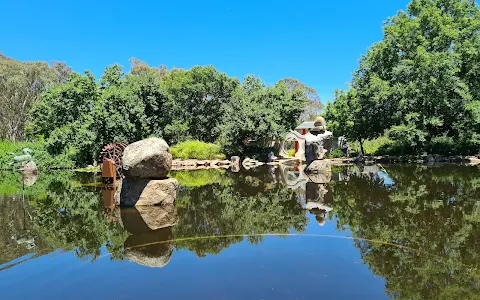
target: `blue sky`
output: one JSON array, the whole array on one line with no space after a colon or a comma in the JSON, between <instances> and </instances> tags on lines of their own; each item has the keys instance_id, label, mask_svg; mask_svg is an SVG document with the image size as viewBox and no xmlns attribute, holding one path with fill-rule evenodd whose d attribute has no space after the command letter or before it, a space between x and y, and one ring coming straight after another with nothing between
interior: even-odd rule
<instances>
[{"instance_id":1,"label":"blue sky","mask_svg":"<svg viewBox=\"0 0 480 300\"><path fill-rule=\"evenodd\" d=\"M247 74L259 75L269 85L283 78L293 77L316 89L324 103L331 99L335 88L344 88L358 64L358 60L371 44L382 39L382 22L401 9L405 9L409 1L403 0L376 1L372 0L316 1L260 1L181 1L97 1L1 0L0 37L0 53L22 61L42 60L50 62L54 60L64 61L79 73L87 69L99 77L106 66L118 62L128 70L130 57L137 57L152 66L164 64L168 67L189 68L195 65L212 65L231 76L242 78Z\"/></svg>"}]
</instances>

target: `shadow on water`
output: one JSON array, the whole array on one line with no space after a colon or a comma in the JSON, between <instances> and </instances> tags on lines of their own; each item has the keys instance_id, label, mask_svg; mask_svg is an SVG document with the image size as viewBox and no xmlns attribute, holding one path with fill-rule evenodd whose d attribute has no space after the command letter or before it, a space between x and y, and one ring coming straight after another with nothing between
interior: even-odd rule
<instances>
[{"instance_id":1,"label":"shadow on water","mask_svg":"<svg viewBox=\"0 0 480 300\"><path fill-rule=\"evenodd\" d=\"M9 172L0 174L0 270L11 268L24 261L55 250L72 251L81 260L94 261L102 256L102 249L106 249L113 260L127 260L147 267L165 267L177 250L190 251L201 257L218 254L232 245L246 240L252 246L263 242L265 233L310 233L312 223L317 227L331 221L338 231L348 231L355 240L354 244L373 273L386 279L386 293L392 297L405 299L454 298L464 299L474 297L479 291L480 237L480 171L478 167L448 165L438 166L390 165L391 166L333 167L330 181L319 185L310 181L300 167L264 167L232 173L225 171L193 171L171 173L181 183L175 207L163 207L118 209L113 206L114 191L80 187L84 183L96 181L93 177L85 178L69 172L41 173L34 184L23 190L18 174ZM208 236L228 236L223 238L189 239ZM390 242L404 247L387 246Z\"/></svg>"}]
</instances>

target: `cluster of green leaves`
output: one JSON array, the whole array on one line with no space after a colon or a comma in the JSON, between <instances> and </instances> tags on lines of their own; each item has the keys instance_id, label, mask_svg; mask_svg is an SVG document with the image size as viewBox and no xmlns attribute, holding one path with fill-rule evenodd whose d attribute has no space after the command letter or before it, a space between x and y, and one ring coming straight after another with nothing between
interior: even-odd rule
<instances>
[{"instance_id":1,"label":"cluster of green leaves","mask_svg":"<svg viewBox=\"0 0 480 300\"><path fill-rule=\"evenodd\" d=\"M387 136L380 136L380 137L368 140L362 141L362 145L364 150L364 155L383 155L390 154L394 155L399 153L395 147L397 144L391 139ZM361 147L358 141L353 142L349 143L349 150L352 155L355 155L361 152Z\"/></svg>"},{"instance_id":2,"label":"cluster of green leaves","mask_svg":"<svg viewBox=\"0 0 480 300\"><path fill-rule=\"evenodd\" d=\"M385 134L395 142L387 147L397 154L417 154L425 151L464 154L477 153L480 145L480 87L478 79L480 75L480 13L478 5L473 0L414 0L409 4L406 12L401 11L395 16L388 20L384 29L384 39L371 47L366 55L361 58L359 68L355 73L350 89L346 92L338 91L334 102L329 103L326 108L326 118L337 135L343 135L362 142Z\"/></svg>"},{"instance_id":3,"label":"cluster of green leaves","mask_svg":"<svg viewBox=\"0 0 480 300\"><path fill-rule=\"evenodd\" d=\"M347 170L350 179L347 185L343 182L336 182L332 184L334 199L334 214L338 221L339 228L349 230L357 240L355 244L361 251L362 258L376 274L385 278L387 290L394 299L475 299L479 292L478 283L480 279L479 268L480 257L477 250L480 246L478 238L480 231L480 170L476 167L448 166L436 167L391 165L385 170L393 180L394 186L384 186L380 178L358 172L357 175ZM395 247L390 244L398 244L405 247ZM389 243L388 245L377 241Z\"/></svg>"},{"instance_id":4,"label":"cluster of green leaves","mask_svg":"<svg viewBox=\"0 0 480 300\"><path fill-rule=\"evenodd\" d=\"M304 112L309 101L314 101L316 93L310 88L293 79L283 80L272 86L265 86L258 77L247 76L243 84L210 66L204 67L196 66L189 70L177 69L153 68L137 60L132 60L132 67L129 73L125 74L120 66L116 65L106 68L99 82L88 72L83 75L72 73L65 82L50 86L44 94L40 102L30 111L27 132L29 136L44 138L48 149L52 154L69 153L75 155L77 162L91 162L96 156L103 145L113 142L121 142L130 143L151 136L163 137L170 145L189 140L194 140L221 145L222 151L227 154L240 154L245 148L244 140L248 139L268 141L279 137L287 131L295 127L299 116ZM204 150L213 150L208 157L219 152L216 147L190 143L180 144L188 153L184 154L177 152L181 157L194 158L189 155L204 157Z\"/></svg>"},{"instance_id":5,"label":"cluster of green leaves","mask_svg":"<svg viewBox=\"0 0 480 300\"><path fill-rule=\"evenodd\" d=\"M242 86L235 90L228 105L224 106L224 116L225 120L220 127L220 132L219 141L225 151L230 154L237 153L243 153L247 151L245 140L253 141L256 145L267 145L273 140L282 138L288 129L293 129L297 124L298 119L300 115L304 110L309 100L308 94L306 89L296 81L290 81L282 80L273 86L266 87L259 78L252 76L247 76L244 81Z\"/></svg>"},{"instance_id":6,"label":"cluster of green leaves","mask_svg":"<svg viewBox=\"0 0 480 300\"><path fill-rule=\"evenodd\" d=\"M0 141L0 169L6 170L10 170L18 166L12 164L14 155L23 155L22 150L24 148L28 148L32 150L32 158L39 169L70 169L75 166L74 157L69 153L62 153L58 155L51 155L47 150L46 144L40 141L36 142L22 142Z\"/></svg>"},{"instance_id":7,"label":"cluster of green leaves","mask_svg":"<svg viewBox=\"0 0 480 300\"><path fill-rule=\"evenodd\" d=\"M20 62L7 57L0 53L0 141L5 139L13 141L24 140L24 130L28 111L33 105L39 101L41 92L48 86L54 83L59 83L64 81L70 72L70 69L64 63L54 62L51 67L45 62Z\"/></svg>"},{"instance_id":8,"label":"cluster of green leaves","mask_svg":"<svg viewBox=\"0 0 480 300\"><path fill-rule=\"evenodd\" d=\"M340 158L345 157L345 155L343 151L337 148L335 149L334 149L330 152L329 157L332 158Z\"/></svg>"},{"instance_id":9,"label":"cluster of green leaves","mask_svg":"<svg viewBox=\"0 0 480 300\"><path fill-rule=\"evenodd\" d=\"M171 150L173 158L182 159L201 159L205 160L210 159L224 159L225 155L221 151L220 145L192 140L181 142L172 147L171 146Z\"/></svg>"}]
</instances>

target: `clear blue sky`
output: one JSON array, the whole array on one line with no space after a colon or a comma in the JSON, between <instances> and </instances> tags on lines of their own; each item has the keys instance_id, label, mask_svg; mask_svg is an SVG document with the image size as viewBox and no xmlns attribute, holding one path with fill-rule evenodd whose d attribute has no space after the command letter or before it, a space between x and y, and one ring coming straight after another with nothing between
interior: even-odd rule
<instances>
[{"instance_id":1,"label":"clear blue sky","mask_svg":"<svg viewBox=\"0 0 480 300\"><path fill-rule=\"evenodd\" d=\"M76 1L1 0L0 35L0 53L22 61L44 60L50 62L54 60L64 61L79 73L87 69L99 77L105 67L116 62L128 68L130 57L137 57L152 66L164 64L168 67L189 68L195 65L212 65L231 76L242 78L247 74L259 75L269 85L283 78L293 77L316 89L324 102L331 99L335 88L344 88L358 64L358 60L371 44L382 39L383 21L408 5L408 0L395 0L381 1L367 0L323 1L319 0L305 1L264 1L260 0L234 1L181 1L141 1L94 1L90 0Z\"/></svg>"}]
</instances>

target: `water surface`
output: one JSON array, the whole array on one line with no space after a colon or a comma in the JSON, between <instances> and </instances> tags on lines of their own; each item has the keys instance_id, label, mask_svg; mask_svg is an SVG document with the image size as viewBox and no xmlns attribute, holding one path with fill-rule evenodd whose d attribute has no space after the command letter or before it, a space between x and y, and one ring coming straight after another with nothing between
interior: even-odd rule
<instances>
[{"instance_id":1,"label":"water surface","mask_svg":"<svg viewBox=\"0 0 480 300\"><path fill-rule=\"evenodd\" d=\"M181 183L174 211L162 208L140 209L120 209L111 207L112 191L91 187L98 177L65 172L41 173L23 187L20 174L9 172L0 173L0 287L3 299L83 299L87 298L124 299L143 297L170 299L390 299L477 299L480 294L479 280L480 246L480 169L476 167L448 165L434 166L392 166L333 167L330 183L316 185L295 167L264 167L232 173L227 171L192 171L172 173Z\"/></svg>"}]
</instances>

